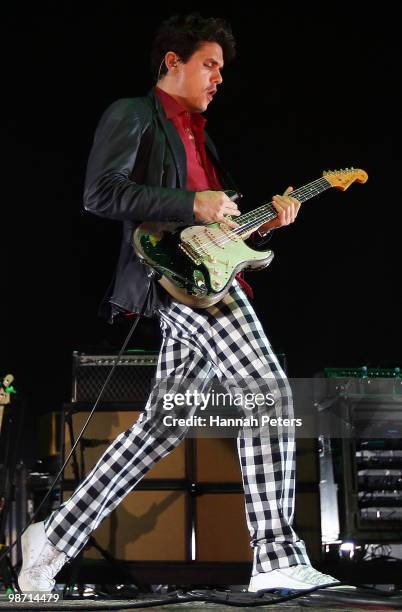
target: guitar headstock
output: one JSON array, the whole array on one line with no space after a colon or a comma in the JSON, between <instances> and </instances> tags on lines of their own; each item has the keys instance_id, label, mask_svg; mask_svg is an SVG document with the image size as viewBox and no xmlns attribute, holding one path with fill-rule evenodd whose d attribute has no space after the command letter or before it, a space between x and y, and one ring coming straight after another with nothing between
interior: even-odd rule
<instances>
[{"instance_id":1,"label":"guitar headstock","mask_svg":"<svg viewBox=\"0 0 402 612\"><path fill-rule=\"evenodd\" d=\"M323 172L323 176L332 186L344 191L354 182L362 183L366 182L368 178L368 174L364 170L352 168L347 168L343 170L339 170Z\"/></svg>"}]
</instances>

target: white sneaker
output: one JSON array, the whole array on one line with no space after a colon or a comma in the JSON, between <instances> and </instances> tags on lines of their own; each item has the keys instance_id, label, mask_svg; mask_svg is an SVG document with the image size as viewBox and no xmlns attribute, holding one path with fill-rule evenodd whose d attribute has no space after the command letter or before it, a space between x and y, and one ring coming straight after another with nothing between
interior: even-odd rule
<instances>
[{"instance_id":1,"label":"white sneaker","mask_svg":"<svg viewBox=\"0 0 402 612\"><path fill-rule=\"evenodd\" d=\"M329 586L333 586L341 582L333 577L320 572L309 565L297 565L285 568L273 570L265 573L259 573L251 578L250 584L248 588L249 592L257 592L274 589L282 588L299 591L308 590L318 587L323 588Z\"/></svg>"},{"instance_id":2,"label":"white sneaker","mask_svg":"<svg viewBox=\"0 0 402 612\"><path fill-rule=\"evenodd\" d=\"M44 527L44 521L30 525L22 536L21 540L23 561L20 573L18 579L19 586L22 592L44 592L51 593L55 583L53 579L67 560L66 554L57 550L50 542L46 535Z\"/></svg>"}]
</instances>

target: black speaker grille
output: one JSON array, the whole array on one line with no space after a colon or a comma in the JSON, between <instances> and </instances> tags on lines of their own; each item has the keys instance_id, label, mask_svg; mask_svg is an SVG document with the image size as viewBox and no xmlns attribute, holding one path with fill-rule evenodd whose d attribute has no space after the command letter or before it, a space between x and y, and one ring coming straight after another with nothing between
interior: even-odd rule
<instances>
[{"instance_id":1,"label":"black speaker grille","mask_svg":"<svg viewBox=\"0 0 402 612\"><path fill-rule=\"evenodd\" d=\"M157 354L147 354L140 357L134 356L123 356L116 367L102 397L103 402L145 402L148 398L156 371ZM73 387L72 402L95 401L117 357L113 355L96 356L75 354L73 365Z\"/></svg>"}]
</instances>

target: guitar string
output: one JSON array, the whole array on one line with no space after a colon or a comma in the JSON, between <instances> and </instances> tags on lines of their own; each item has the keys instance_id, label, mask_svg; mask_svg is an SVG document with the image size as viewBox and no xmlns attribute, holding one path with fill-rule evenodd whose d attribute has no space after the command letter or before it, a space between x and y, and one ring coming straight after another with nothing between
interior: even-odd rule
<instances>
[{"instance_id":1,"label":"guitar string","mask_svg":"<svg viewBox=\"0 0 402 612\"><path fill-rule=\"evenodd\" d=\"M300 198L304 201L315 195L317 195L323 191L323 187L325 188L330 185L326 180L323 186L322 178L312 183L296 190L288 194L292 197ZM252 225L264 220L264 218L267 212L277 215L277 211L273 208L272 201L255 210L241 216L240 219L249 218ZM247 228L247 224L243 227Z\"/></svg>"},{"instance_id":2,"label":"guitar string","mask_svg":"<svg viewBox=\"0 0 402 612\"><path fill-rule=\"evenodd\" d=\"M274 218L278 215L272 205L271 201L250 212L243 215L238 219L252 216L251 222L248 222L240 227L233 230L230 234L226 234L221 237L215 237L214 241L209 238L201 243L199 247L205 251L207 255L211 253L209 249L214 244L221 246L233 240L233 235L238 235L247 234L252 228L256 229L269 220ZM331 187L331 184L323 177L320 178L292 192L293 197L305 198L301 201L305 201ZM318 184L320 184L320 188L317 189ZM269 214L266 213L268 209ZM258 211L260 211L257 216Z\"/></svg>"},{"instance_id":3,"label":"guitar string","mask_svg":"<svg viewBox=\"0 0 402 612\"><path fill-rule=\"evenodd\" d=\"M265 222L269 221L277 216L277 211L273 208L272 201L263 205L252 211L240 216L238 219L247 219L246 224L242 225L238 228L234 229L231 233L236 235L247 234L253 227L257 229ZM302 202L307 200L321 193L332 186L324 176L292 192L290 197L303 198ZM208 252L208 247L214 244L221 246L233 240L232 236L225 235L214 240L208 239L199 246ZM319 184L320 188L317 188Z\"/></svg>"},{"instance_id":4,"label":"guitar string","mask_svg":"<svg viewBox=\"0 0 402 612\"><path fill-rule=\"evenodd\" d=\"M257 209L238 218L244 220L245 217L250 217L250 222L237 229L241 231L242 234L245 229L250 229L254 226L260 226L261 222L268 221L277 216L277 212L272 205L272 202L265 204ZM315 183L322 182L323 179L319 179L308 185L294 191L289 194L291 197L295 197L299 199L303 198L301 202L306 201L312 197L321 193L331 186L326 179L324 185L320 186L322 188L311 187ZM256 215L257 211L261 211L257 217Z\"/></svg>"},{"instance_id":5,"label":"guitar string","mask_svg":"<svg viewBox=\"0 0 402 612\"><path fill-rule=\"evenodd\" d=\"M324 179L326 184L328 182L322 177L302 187L297 189L289 194L292 197L297 194L302 196L310 194L313 189L316 189L316 193L320 193L322 191L313 186L316 184L321 183ZM255 213L268 206L272 203L266 203L254 210L243 214L240 218L253 217Z\"/></svg>"},{"instance_id":6,"label":"guitar string","mask_svg":"<svg viewBox=\"0 0 402 612\"><path fill-rule=\"evenodd\" d=\"M265 204L255 210L245 214L238 218L240 222L246 218L248 222L233 230L233 233L238 234L246 233L254 227L257 228L263 223L276 217L278 213L274 208L271 202ZM292 192L291 197L301 198L303 202L320 193L331 186L323 177L313 182ZM317 188L319 183L321 188Z\"/></svg>"}]
</instances>

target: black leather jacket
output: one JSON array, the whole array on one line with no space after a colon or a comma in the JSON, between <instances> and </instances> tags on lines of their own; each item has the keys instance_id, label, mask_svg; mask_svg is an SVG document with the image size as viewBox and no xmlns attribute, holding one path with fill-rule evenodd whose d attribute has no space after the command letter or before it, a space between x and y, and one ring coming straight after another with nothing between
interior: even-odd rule
<instances>
[{"instance_id":1,"label":"black leather jacket","mask_svg":"<svg viewBox=\"0 0 402 612\"><path fill-rule=\"evenodd\" d=\"M153 88L146 97L116 100L104 113L97 128L88 163L85 186L84 203L86 209L100 216L124 222L121 248L115 276L101 307L101 313L112 321L115 314L120 311L141 312L150 282L152 286L144 314L151 317L159 308L168 308L171 299L155 280L150 280L149 272L136 255L131 243L133 229L143 221L181 221L187 224L194 223L193 207L195 192L186 190L187 178L185 149L175 127L167 118L157 95ZM207 149L216 166L225 189L236 189L232 179L220 164L215 148L209 137L205 134Z\"/></svg>"}]
</instances>

